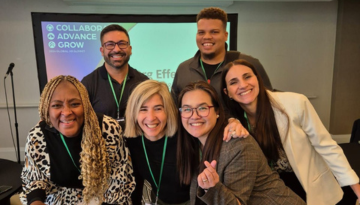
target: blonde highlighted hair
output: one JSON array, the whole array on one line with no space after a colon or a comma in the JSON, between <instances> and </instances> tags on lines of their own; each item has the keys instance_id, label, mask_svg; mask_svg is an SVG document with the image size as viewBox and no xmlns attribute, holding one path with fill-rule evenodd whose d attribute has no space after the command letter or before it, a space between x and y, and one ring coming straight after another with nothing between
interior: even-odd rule
<instances>
[{"instance_id":1,"label":"blonde highlighted hair","mask_svg":"<svg viewBox=\"0 0 360 205\"><path fill-rule=\"evenodd\" d=\"M127 137L135 137L139 136L143 134L143 132L138 124L137 119L140 110L142 105L154 95L157 94L162 98L163 103L165 112L167 116L167 121L166 125L164 129L164 135L171 137L176 133L177 129L177 110L172 97L169 91L168 87L165 83L154 80L146 80L138 85L132 92L128 100L125 115L126 123L124 135Z\"/></svg>"},{"instance_id":2,"label":"blonde highlighted hair","mask_svg":"<svg viewBox=\"0 0 360 205\"><path fill-rule=\"evenodd\" d=\"M105 145L105 140L103 139L97 116L91 105L86 88L75 78L71 76L66 76L60 75L50 80L46 85L41 95L39 109L39 113L41 120L45 121L51 128L52 126L49 115L49 107L52 96L57 86L63 82L68 82L75 86L79 93L84 111L84 122L81 145L82 149L80 156L80 162L82 181L84 186L83 195L83 199L86 204L93 198L99 200L100 202L104 200L104 194L109 185L108 184L110 173L109 157Z\"/></svg>"}]
</instances>

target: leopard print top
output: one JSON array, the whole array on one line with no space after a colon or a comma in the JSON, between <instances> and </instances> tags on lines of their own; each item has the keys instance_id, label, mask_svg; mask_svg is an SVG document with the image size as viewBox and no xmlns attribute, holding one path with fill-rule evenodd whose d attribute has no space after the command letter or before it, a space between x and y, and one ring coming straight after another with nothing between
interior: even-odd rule
<instances>
[{"instance_id":1,"label":"leopard print top","mask_svg":"<svg viewBox=\"0 0 360 205\"><path fill-rule=\"evenodd\" d=\"M41 189L45 190L46 196L45 204L77 204L82 203L82 189L62 187L58 186L50 180L50 160L49 155L46 151L46 142L42 131L38 122L35 127L31 129L28 135L25 150L25 163L21 175L23 183L23 191L20 195L21 202L27 205L26 195L32 191L37 189ZM132 174L133 170L131 161L129 157L129 151L122 136L122 132L121 128L115 120L109 117L104 115L103 119L102 128L103 137L106 139L106 146L109 156L111 171L109 180L110 184L104 196L105 203L114 204L131 204L131 194L135 188L135 181Z\"/></svg>"}]
</instances>

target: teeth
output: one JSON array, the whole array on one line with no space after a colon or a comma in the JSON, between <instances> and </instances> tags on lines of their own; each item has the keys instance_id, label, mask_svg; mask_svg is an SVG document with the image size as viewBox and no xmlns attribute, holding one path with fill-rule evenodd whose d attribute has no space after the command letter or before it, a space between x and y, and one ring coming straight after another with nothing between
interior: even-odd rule
<instances>
[{"instance_id":1,"label":"teeth","mask_svg":"<svg viewBox=\"0 0 360 205\"><path fill-rule=\"evenodd\" d=\"M203 124L204 123L191 123L192 126L199 126Z\"/></svg>"},{"instance_id":2,"label":"teeth","mask_svg":"<svg viewBox=\"0 0 360 205\"><path fill-rule=\"evenodd\" d=\"M212 46L214 44L212 43L205 43L202 45L207 46Z\"/></svg>"},{"instance_id":3,"label":"teeth","mask_svg":"<svg viewBox=\"0 0 360 205\"><path fill-rule=\"evenodd\" d=\"M155 128L157 125L158 124L151 125L147 124L147 127L151 128Z\"/></svg>"},{"instance_id":4,"label":"teeth","mask_svg":"<svg viewBox=\"0 0 360 205\"><path fill-rule=\"evenodd\" d=\"M249 90L247 91L239 94L242 95L240 96L245 95L251 92L253 90Z\"/></svg>"},{"instance_id":5,"label":"teeth","mask_svg":"<svg viewBox=\"0 0 360 205\"><path fill-rule=\"evenodd\" d=\"M66 123L69 123L75 120L73 119L74 120L66 121L64 120L60 122Z\"/></svg>"}]
</instances>

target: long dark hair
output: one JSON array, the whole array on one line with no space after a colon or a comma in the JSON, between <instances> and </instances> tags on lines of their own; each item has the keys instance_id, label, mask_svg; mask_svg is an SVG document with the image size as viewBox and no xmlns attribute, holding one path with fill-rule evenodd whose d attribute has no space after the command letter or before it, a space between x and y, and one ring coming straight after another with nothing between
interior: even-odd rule
<instances>
[{"instance_id":1,"label":"long dark hair","mask_svg":"<svg viewBox=\"0 0 360 205\"><path fill-rule=\"evenodd\" d=\"M277 127L273 109L272 108L271 100L268 95L262 79L253 65L245 60L236 60L229 63L225 66L223 72L222 70L221 90L227 89L227 85L225 79L228 72L234 65L243 65L250 68L258 79L259 87L259 93L257 97L257 102L255 120L255 130L248 130L254 137L258 143L266 157L267 157L268 161L276 162L279 158L279 151L283 149L279 132ZM228 95L222 92L222 97L228 109L232 112L234 116L239 119L244 127L248 129L247 121L244 116L244 111L242 107L234 100L230 99Z\"/></svg>"},{"instance_id":2,"label":"long dark hair","mask_svg":"<svg viewBox=\"0 0 360 205\"><path fill-rule=\"evenodd\" d=\"M220 154L220 150L222 145L222 139L223 131L226 125L226 121L223 107L222 106L215 90L212 86L207 83L203 81L193 82L189 84L179 93L178 107L181 107L182 100L185 93L195 90L201 90L206 92L210 97L212 101L213 105L219 116L216 123L214 127L209 134L207 138L206 142L202 151L202 157L200 161L200 143L198 139L190 135L185 129L182 124L181 119L181 115L179 115L178 123L179 123L177 147L177 165L180 176L180 182L186 184L190 184L193 174L198 173L203 171L205 167L204 162L205 161L211 162L213 160L217 160Z\"/></svg>"}]
</instances>

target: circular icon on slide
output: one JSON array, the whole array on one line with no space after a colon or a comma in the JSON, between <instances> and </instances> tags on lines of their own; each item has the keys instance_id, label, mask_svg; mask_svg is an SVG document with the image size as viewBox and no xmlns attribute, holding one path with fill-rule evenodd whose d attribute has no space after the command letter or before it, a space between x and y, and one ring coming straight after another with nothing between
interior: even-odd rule
<instances>
[{"instance_id":1,"label":"circular icon on slide","mask_svg":"<svg viewBox=\"0 0 360 205\"><path fill-rule=\"evenodd\" d=\"M54 30L54 26L52 24L48 24L46 27L47 30L49 31L53 31Z\"/></svg>"},{"instance_id":2,"label":"circular icon on slide","mask_svg":"<svg viewBox=\"0 0 360 205\"><path fill-rule=\"evenodd\" d=\"M51 41L48 43L48 46L51 48L55 48L56 46L55 42Z\"/></svg>"},{"instance_id":3,"label":"circular icon on slide","mask_svg":"<svg viewBox=\"0 0 360 205\"><path fill-rule=\"evenodd\" d=\"M55 37L56 36L52 33L49 33L47 36L49 40L53 40Z\"/></svg>"}]
</instances>

